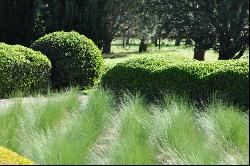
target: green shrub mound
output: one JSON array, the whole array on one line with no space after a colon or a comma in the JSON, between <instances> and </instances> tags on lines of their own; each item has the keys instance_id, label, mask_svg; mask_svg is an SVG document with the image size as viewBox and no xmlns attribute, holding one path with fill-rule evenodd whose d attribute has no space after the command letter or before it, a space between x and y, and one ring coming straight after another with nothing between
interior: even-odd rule
<instances>
[{"instance_id":1,"label":"green shrub mound","mask_svg":"<svg viewBox=\"0 0 250 166\"><path fill-rule=\"evenodd\" d=\"M247 61L234 61L234 62L229 65L228 65L223 68L221 68L215 72L211 74L206 78L208 80L206 80L209 86L210 91L213 91L218 92L224 96L221 97L225 97L238 104L241 105L249 106L249 62Z\"/></svg>"},{"instance_id":2,"label":"green shrub mound","mask_svg":"<svg viewBox=\"0 0 250 166\"><path fill-rule=\"evenodd\" d=\"M248 101L249 97L249 79L248 75L249 71L249 62L240 60L236 61L200 62L183 58L178 56L174 56L168 55L170 56L143 57L130 60L124 63L120 63L106 72L102 79L101 83L103 87L110 89L118 93L125 91L133 92L139 92L146 97L150 99L159 99L165 94L174 93L188 96L198 101L205 100L214 93L220 94L226 97L229 102L233 102L238 104L249 105Z\"/></svg>"},{"instance_id":3,"label":"green shrub mound","mask_svg":"<svg viewBox=\"0 0 250 166\"><path fill-rule=\"evenodd\" d=\"M36 91L43 91L47 90L50 85L50 80L51 64L48 58L41 53L32 50L19 45L8 45L0 42L0 98L4 98L17 93L22 94L27 94Z\"/></svg>"},{"instance_id":4,"label":"green shrub mound","mask_svg":"<svg viewBox=\"0 0 250 166\"><path fill-rule=\"evenodd\" d=\"M97 82L101 74L104 61L100 51L97 47L93 42L93 41L82 35L76 32L65 32L56 32L48 34L34 42L31 47L35 50L40 51L44 54L51 60L52 66L52 84L54 88L58 89L67 87L72 86L79 86L85 88L92 86Z\"/></svg>"}]
</instances>

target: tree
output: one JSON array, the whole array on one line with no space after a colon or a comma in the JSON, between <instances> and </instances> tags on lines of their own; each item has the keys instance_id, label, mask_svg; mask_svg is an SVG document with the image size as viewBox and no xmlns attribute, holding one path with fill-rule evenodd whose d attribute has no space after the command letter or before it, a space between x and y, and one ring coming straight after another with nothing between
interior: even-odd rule
<instances>
[{"instance_id":1,"label":"tree","mask_svg":"<svg viewBox=\"0 0 250 166\"><path fill-rule=\"evenodd\" d=\"M209 19L210 12L205 12L205 10L210 10L210 8L206 8L206 4L211 3L205 0L177 0L179 1L173 0L146 0L152 5L150 5L155 14L158 15L159 21L165 31L169 34L175 34L176 44L178 45L181 39L192 39L195 44L194 55L194 59L200 60L204 60L205 52L212 47L215 40L215 31Z\"/></svg>"},{"instance_id":2,"label":"tree","mask_svg":"<svg viewBox=\"0 0 250 166\"><path fill-rule=\"evenodd\" d=\"M194 59L200 60L204 60L206 50L213 48L215 50L219 53L219 59L236 59L241 57L249 46L249 0L209 0L211 1L201 0L148 0L152 5L151 6L155 12L159 17L164 29L168 31L170 26L175 35L177 39L184 39L193 40L195 44L194 53ZM177 44L179 44L179 40L177 40Z\"/></svg>"},{"instance_id":3,"label":"tree","mask_svg":"<svg viewBox=\"0 0 250 166\"><path fill-rule=\"evenodd\" d=\"M74 30L79 32L94 40L95 41L97 41L95 33L97 32L96 24L97 22L97 18L96 18L98 14L97 9L97 2L94 0L43 0L43 4L39 11L41 11L44 22L44 26L46 30L46 33L49 33L62 30L66 31L70 31Z\"/></svg>"},{"instance_id":4,"label":"tree","mask_svg":"<svg viewBox=\"0 0 250 166\"><path fill-rule=\"evenodd\" d=\"M213 0L213 17L211 17L211 21L216 30L217 41L214 48L219 54L219 60L226 60L235 58L239 58L242 56L249 45L248 40L249 42L249 0Z\"/></svg>"},{"instance_id":5,"label":"tree","mask_svg":"<svg viewBox=\"0 0 250 166\"><path fill-rule=\"evenodd\" d=\"M99 0L98 3L101 8L101 14L102 16L100 22L103 29L102 33L103 41L103 53L110 53L111 51L111 44L116 35L120 33L121 32L124 34L134 25L138 18L141 3L144 1L140 0Z\"/></svg>"},{"instance_id":6,"label":"tree","mask_svg":"<svg viewBox=\"0 0 250 166\"><path fill-rule=\"evenodd\" d=\"M207 8L207 6L210 2L203 0L183 0L175 2L173 1L175 0L169 0L172 5L170 9L170 17L173 24L177 30L184 38L188 38L193 40L195 44L194 53L194 59L199 60L204 60L206 50L211 49L215 41L215 31L209 19L210 17L210 8Z\"/></svg>"},{"instance_id":7,"label":"tree","mask_svg":"<svg viewBox=\"0 0 250 166\"><path fill-rule=\"evenodd\" d=\"M0 29L0 42L4 42L10 44L20 44L25 46L29 46L33 40L37 37L37 33L35 29L36 21L37 9L38 1L36 0L0 0L0 20L1 24Z\"/></svg>"}]
</instances>

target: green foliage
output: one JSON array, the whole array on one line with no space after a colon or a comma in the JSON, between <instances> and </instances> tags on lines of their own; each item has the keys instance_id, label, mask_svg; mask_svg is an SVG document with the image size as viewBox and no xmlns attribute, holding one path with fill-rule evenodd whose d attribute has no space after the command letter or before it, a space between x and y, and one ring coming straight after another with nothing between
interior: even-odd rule
<instances>
[{"instance_id":1,"label":"green foliage","mask_svg":"<svg viewBox=\"0 0 250 166\"><path fill-rule=\"evenodd\" d=\"M221 101L217 97L209 101L209 106L205 108L207 112L202 112L185 99L179 96L169 95L171 96L166 96L162 106L156 106L154 109L154 127L152 131L151 129L153 144L158 151L162 152L164 163L173 165L180 164L196 165L201 163L206 165L215 164L246 164L249 162L249 158L248 145L249 147L248 123L247 114L242 112L242 110L237 107Z\"/></svg>"},{"instance_id":2,"label":"green foliage","mask_svg":"<svg viewBox=\"0 0 250 166\"><path fill-rule=\"evenodd\" d=\"M173 95L164 96L164 101L160 104L155 105L150 105L139 96L132 96L126 95L120 98L121 102L115 103L114 97L111 94L101 90L94 91L84 100L75 89L65 93L52 94L47 98L43 97L35 98L26 98L14 101L14 105L7 108L0 107L0 146L6 147L16 152L33 160L38 164L71 164L75 165L90 164L90 165L99 164L107 165L114 164L157 164L161 165L198 164L209 164L213 165L222 164L233 164L237 165L242 164L249 165L249 123L247 114L239 108L224 102L215 98L209 102L205 112L201 108L196 107L185 98ZM1 163L1 149L0 147L0 165ZM42 123L43 119L45 122L44 126ZM54 113L49 113L53 109Z\"/></svg>"},{"instance_id":3,"label":"green foliage","mask_svg":"<svg viewBox=\"0 0 250 166\"><path fill-rule=\"evenodd\" d=\"M56 32L48 34L34 42L31 47L36 50L38 50L45 54L51 60L52 64L52 83L54 88L63 88L71 86L80 86L86 88L94 85L97 81L101 73L102 69L103 61L102 56L99 50L93 42L93 41L82 35L76 32L65 32Z\"/></svg>"},{"instance_id":4,"label":"green foliage","mask_svg":"<svg viewBox=\"0 0 250 166\"><path fill-rule=\"evenodd\" d=\"M18 44L26 46L29 46L33 40L37 37L36 20L37 10L38 4L37 4L39 0L22 0L24 1L16 0L0 0L0 20L1 24L0 29L0 42L4 42L8 44Z\"/></svg>"},{"instance_id":5,"label":"green foliage","mask_svg":"<svg viewBox=\"0 0 250 166\"><path fill-rule=\"evenodd\" d=\"M0 135L1 137L0 142L0 146L6 147L15 151L18 149L19 145L17 140L19 129L20 131L20 123L19 118L23 116L24 114L24 110L22 104L22 98L20 101L19 99L15 101L14 104L10 107L6 109L2 109L0 113L0 125L1 123L0 130Z\"/></svg>"},{"instance_id":6,"label":"green foliage","mask_svg":"<svg viewBox=\"0 0 250 166\"><path fill-rule=\"evenodd\" d=\"M23 102L15 101L14 105L8 108L4 109L0 106L0 146L7 147L23 155L28 157L39 164L87 164L89 160L90 151L93 146L102 133L108 120L108 116L111 112L112 96L103 91L96 91L92 93L89 98L85 98L85 100L79 100L78 91L74 89L66 93L52 94L47 98L36 98L22 99Z\"/></svg>"},{"instance_id":7,"label":"green foliage","mask_svg":"<svg viewBox=\"0 0 250 166\"><path fill-rule=\"evenodd\" d=\"M171 158L176 159L171 162L178 163L186 163L195 165L200 163L207 164L217 163L219 156L213 148L206 146L209 144L206 136L197 123L196 119L193 115L195 108L190 103L178 96L169 96L165 100L161 109L155 109L154 121L155 125L152 134L154 144L157 149L164 149L170 156L173 155Z\"/></svg>"},{"instance_id":8,"label":"green foliage","mask_svg":"<svg viewBox=\"0 0 250 166\"><path fill-rule=\"evenodd\" d=\"M153 164L157 163L153 149L149 144L149 131L152 124L152 120L147 106L144 102L138 95L134 97L126 97L125 100L127 100L122 105L120 113L113 126L118 126L119 138L115 141L114 141L112 146L109 151L110 164L126 165L126 164L130 165L135 164L135 165L148 164Z\"/></svg>"},{"instance_id":9,"label":"green foliage","mask_svg":"<svg viewBox=\"0 0 250 166\"><path fill-rule=\"evenodd\" d=\"M44 55L39 52L36 52L30 49L26 48L22 46L16 45L13 46L2 43L0 43L0 97L7 97L15 93L27 94L34 91L40 91L47 90L50 84L50 76L51 64L49 60Z\"/></svg>"},{"instance_id":10,"label":"green foliage","mask_svg":"<svg viewBox=\"0 0 250 166\"><path fill-rule=\"evenodd\" d=\"M209 86L210 91L216 92L220 95L224 94L221 97L229 99L234 102L240 105L247 106L249 106L249 62L247 61L233 61L229 62L219 62L229 64L222 68L217 68L220 69L210 75L206 78Z\"/></svg>"},{"instance_id":11,"label":"green foliage","mask_svg":"<svg viewBox=\"0 0 250 166\"><path fill-rule=\"evenodd\" d=\"M223 59L225 60L232 59L236 59L240 58L249 46L249 0L238 0L218 1L214 0L212 5L207 5L207 9L211 8L210 12L212 13L210 18L214 28L216 29L216 35L217 41L215 44L214 48L219 54L219 59Z\"/></svg>"},{"instance_id":12,"label":"green foliage","mask_svg":"<svg viewBox=\"0 0 250 166\"><path fill-rule=\"evenodd\" d=\"M214 127L213 134L210 135L214 135L217 137L216 144L217 142L219 148L219 146L224 147L227 152L232 153L239 153L243 154L246 159L249 152L245 147L249 146L249 139L245 139L250 136L249 135L249 123L247 114L241 112L241 110L235 106L229 105L217 99L213 99L213 100L209 105L207 109L209 110L208 114L210 118L210 120L214 125ZM201 121L205 122L204 119Z\"/></svg>"},{"instance_id":13,"label":"green foliage","mask_svg":"<svg viewBox=\"0 0 250 166\"><path fill-rule=\"evenodd\" d=\"M215 91L226 96L226 98L238 104L248 105L249 94L248 89L249 77L248 79L249 68L248 70L249 63L243 60L237 61L204 62L200 62L183 58L179 56L162 56L148 57L144 56L144 57L132 59L119 64L107 71L105 75L102 78L102 86L109 88L117 92L125 91L136 92L138 91L142 94L151 99L162 97L162 95L169 92L173 92L182 95L187 95L197 100L205 99L211 95Z\"/></svg>"}]
</instances>

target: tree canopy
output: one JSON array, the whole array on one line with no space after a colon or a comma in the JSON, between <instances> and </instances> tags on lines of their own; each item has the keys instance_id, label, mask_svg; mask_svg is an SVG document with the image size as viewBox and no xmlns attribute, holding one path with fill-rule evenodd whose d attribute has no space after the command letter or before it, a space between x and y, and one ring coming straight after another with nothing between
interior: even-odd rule
<instances>
[{"instance_id":1,"label":"tree canopy","mask_svg":"<svg viewBox=\"0 0 250 166\"><path fill-rule=\"evenodd\" d=\"M219 53L219 59L227 59L240 58L249 46L249 0L187 0L140 0L21 0L0 0L0 41L11 44L19 44L29 46L35 40L45 34L61 30L68 31L74 30L92 39L104 53L111 53L111 42L117 37L137 37L143 40L149 36L153 35L157 46L157 39L166 38L175 39L178 45L183 38L190 43L194 42L194 58L198 60L204 60L206 50L213 49Z\"/></svg>"}]
</instances>

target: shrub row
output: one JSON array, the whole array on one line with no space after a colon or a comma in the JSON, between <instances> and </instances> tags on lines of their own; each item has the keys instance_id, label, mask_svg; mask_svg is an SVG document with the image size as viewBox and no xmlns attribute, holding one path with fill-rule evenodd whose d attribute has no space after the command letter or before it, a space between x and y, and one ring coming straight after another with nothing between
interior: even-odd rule
<instances>
[{"instance_id":1,"label":"shrub row","mask_svg":"<svg viewBox=\"0 0 250 166\"><path fill-rule=\"evenodd\" d=\"M50 60L52 64L52 83L54 88L58 89L67 87L72 86L78 86L86 88L92 86L99 80L104 62L100 51L97 47L93 42L93 41L82 35L76 32L65 32L56 32L48 34L34 42L31 47L35 50L40 51L47 56Z\"/></svg>"},{"instance_id":2,"label":"shrub row","mask_svg":"<svg viewBox=\"0 0 250 166\"><path fill-rule=\"evenodd\" d=\"M19 45L13 45L15 46L5 44L0 42L0 98L7 97L15 93L20 93L24 94L29 93L33 91L40 91L47 90L50 84L50 76L51 64L48 58L41 53L32 50Z\"/></svg>"},{"instance_id":3,"label":"shrub row","mask_svg":"<svg viewBox=\"0 0 250 166\"><path fill-rule=\"evenodd\" d=\"M206 99L215 92L224 96L228 101L245 106L249 106L249 76L248 78L249 70L249 62L241 60L222 61L212 62L200 62L176 56L167 56L143 57L130 60L124 63L120 63L106 72L102 79L101 83L103 87L110 89L118 93L125 91L138 92L150 99L161 98L165 94L170 92L188 96L197 100L204 100Z\"/></svg>"},{"instance_id":4,"label":"shrub row","mask_svg":"<svg viewBox=\"0 0 250 166\"><path fill-rule=\"evenodd\" d=\"M0 165L36 165L35 163L23 157L18 155L18 154L11 151L7 149L0 147Z\"/></svg>"}]
</instances>

